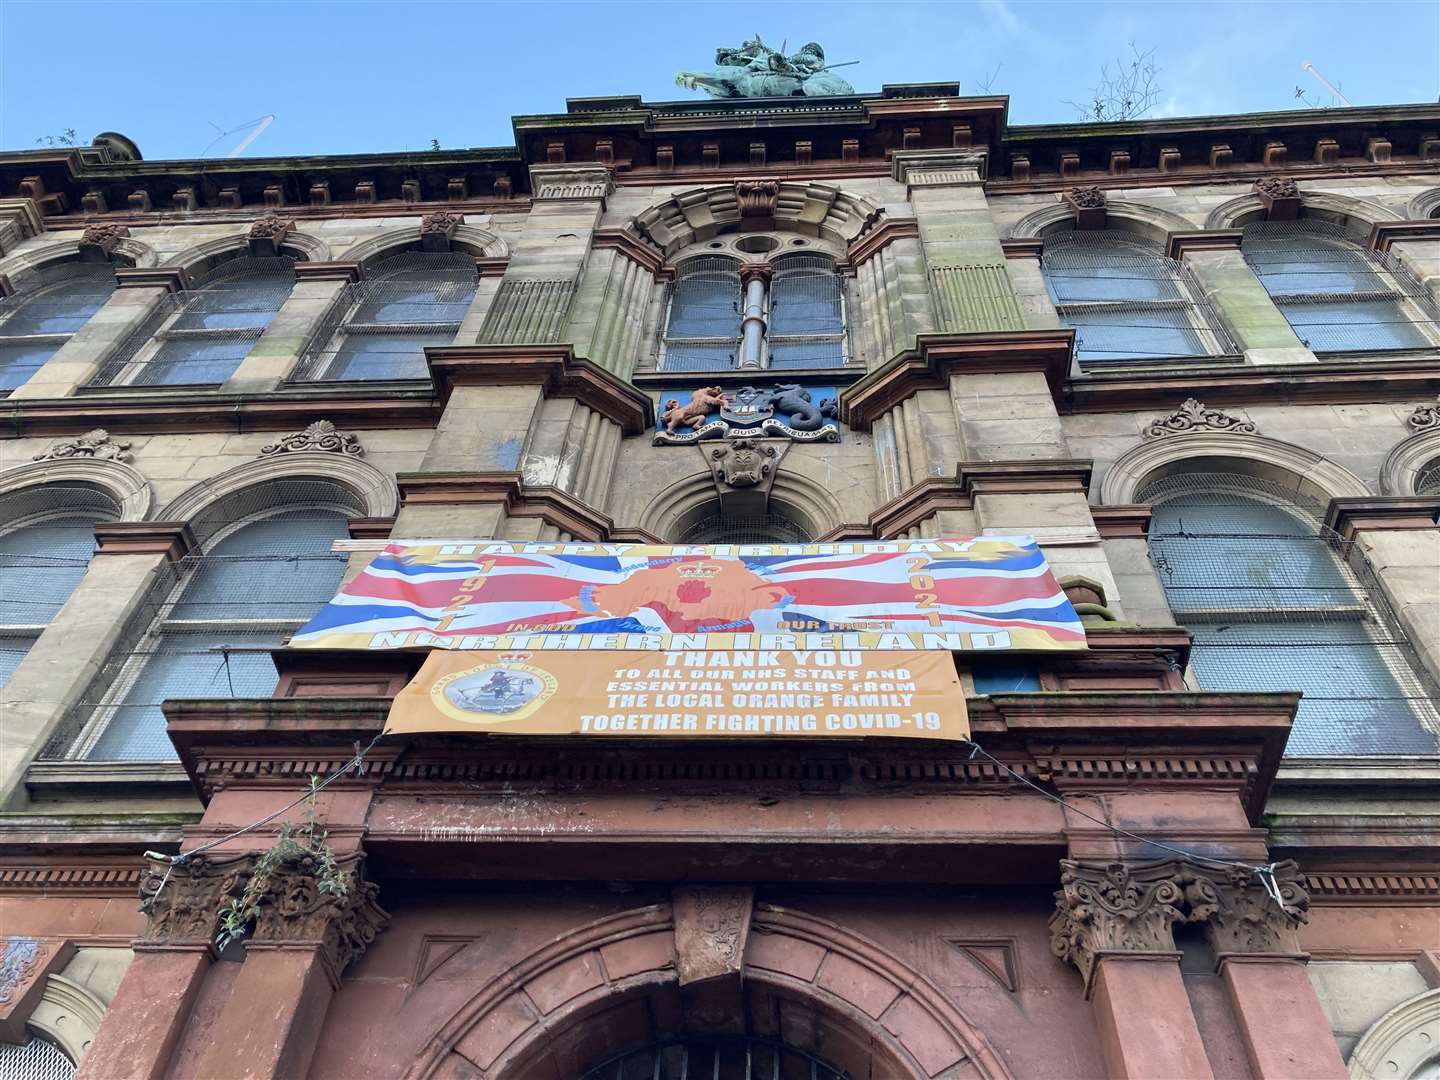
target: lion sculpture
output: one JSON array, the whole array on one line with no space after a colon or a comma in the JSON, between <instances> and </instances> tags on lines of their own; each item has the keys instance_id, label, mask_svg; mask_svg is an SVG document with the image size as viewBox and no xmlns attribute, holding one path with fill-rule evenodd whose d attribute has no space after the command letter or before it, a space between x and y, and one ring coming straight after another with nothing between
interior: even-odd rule
<instances>
[{"instance_id":1,"label":"lion sculpture","mask_svg":"<svg viewBox=\"0 0 1440 1080\"><path fill-rule=\"evenodd\" d=\"M718 386L702 387L694 391L689 401L683 407L677 399L671 399L666 402L666 408L660 418L665 427L667 434L675 434L677 428L684 426L698 426L696 422L702 420L713 411L724 406L726 400L723 395L722 387Z\"/></svg>"}]
</instances>

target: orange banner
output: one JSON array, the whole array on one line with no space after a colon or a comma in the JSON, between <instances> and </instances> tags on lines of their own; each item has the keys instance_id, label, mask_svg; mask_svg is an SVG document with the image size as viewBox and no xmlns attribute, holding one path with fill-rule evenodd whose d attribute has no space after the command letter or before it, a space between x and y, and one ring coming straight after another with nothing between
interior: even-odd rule
<instances>
[{"instance_id":1,"label":"orange banner","mask_svg":"<svg viewBox=\"0 0 1440 1080\"><path fill-rule=\"evenodd\" d=\"M797 737L878 736L963 740L969 735L964 695L951 654L944 651L549 651L457 652L436 650L392 704L384 733L465 732L512 734L729 736L776 735Z\"/></svg>"}]
</instances>

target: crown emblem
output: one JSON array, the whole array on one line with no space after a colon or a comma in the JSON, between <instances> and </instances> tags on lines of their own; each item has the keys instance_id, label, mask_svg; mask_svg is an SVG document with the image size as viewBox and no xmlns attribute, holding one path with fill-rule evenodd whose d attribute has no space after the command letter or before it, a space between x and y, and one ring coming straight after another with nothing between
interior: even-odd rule
<instances>
[{"instance_id":1,"label":"crown emblem","mask_svg":"<svg viewBox=\"0 0 1440 1080\"><path fill-rule=\"evenodd\" d=\"M706 580L715 578L721 569L713 563L684 563L679 565L677 572L682 578Z\"/></svg>"},{"instance_id":2,"label":"crown emblem","mask_svg":"<svg viewBox=\"0 0 1440 1080\"><path fill-rule=\"evenodd\" d=\"M503 652L499 654L500 663L520 664L530 659L532 654L528 652L518 651L513 652Z\"/></svg>"}]
</instances>

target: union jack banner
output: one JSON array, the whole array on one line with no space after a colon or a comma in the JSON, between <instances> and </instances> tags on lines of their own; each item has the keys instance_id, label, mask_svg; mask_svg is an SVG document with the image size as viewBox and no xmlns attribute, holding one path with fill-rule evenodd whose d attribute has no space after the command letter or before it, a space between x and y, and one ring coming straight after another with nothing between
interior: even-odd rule
<instances>
[{"instance_id":1,"label":"union jack banner","mask_svg":"<svg viewBox=\"0 0 1440 1080\"><path fill-rule=\"evenodd\" d=\"M577 649L581 650L824 649L1048 650L1085 648L1085 631L1032 536L986 536L940 540L788 545L684 545L517 543L494 541L400 541L391 543L292 639L295 647L361 649Z\"/></svg>"}]
</instances>

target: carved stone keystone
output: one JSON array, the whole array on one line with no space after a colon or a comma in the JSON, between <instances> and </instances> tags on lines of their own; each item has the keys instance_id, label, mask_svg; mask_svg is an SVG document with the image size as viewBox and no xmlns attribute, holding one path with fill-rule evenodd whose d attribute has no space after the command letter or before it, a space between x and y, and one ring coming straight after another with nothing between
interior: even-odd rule
<instances>
[{"instance_id":1,"label":"carved stone keystone","mask_svg":"<svg viewBox=\"0 0 1440 1080\"><path fill-rule=\"evenodd\" d=\"M464 215L458 211L436 210L423 216L420 227L420 233L422 249L428 252L448 252L451 248L451 243L454 232L464 221Z\"/></svg>"},{"instance_id":2,"label":"carved stone keystone","mask_svg":"<svg viewBox=\"0 0 1440 1080\"><path fill-rule=\"evenodd\" d=\"M731 976L738 977L743 967L745 949L750 930L754 897L752 888L736 886L676 886L672 893L676 956L680 986Z\"/></svg>"},{"instance_id":3,"label":"carved stone keystone","mask_svg":"<svg viewBox=\"0 0 1440 1080\"><path fill-rule=\"evenodd\" d=\"M1267 220L1276 221L1294 220L1298 215L1301 202L1300 193L1296 181L1292 178L1280 176L1266 176L1255 182L1255 190L1266 210Z\"/></svg>"},{"instance_id":4,"label":"carved stone keystone","mask_svg":"<svg viewBox=\"0 0 1440 1080\"><path fill-rule=\"evenodd\" d=\"M773 218L778 204L780 186L777 180L736 180L735 187L737 205L742 218Z\"/></svg>"},{"instance_id":5,"label":"carved stone keystone","mask_svg":"<svg viewBox=\"0 0 1440 1080\"><path fill-rule=\"evenodd\" d=\"M1066 195L1066 201L1074 208L1077 228L1084 230L1104 228L1107 210L1107 199L1104 191L1096 186L1081 186L1070 189Z\"/></svg>"},{"instance_id":6,"label":"carved stone keystone","mask_svg":"<svg viewBox=\"0 0 1440 1080\"><path fill-rule=\"evenodd\" d=\"M252 223L247 239L250 254L254 257L277 257L280 253L280 249L285 239L294 227L294 222L273 213L260 218Z\"/></svg>"},{"instance_id":7,"label":"carved stone keystone","mask_svg":"<svg viewBox=\"0 0 1440 1080\"><path fill-rule=\"evenodd\" d=\"M86 226L79 244L78 254L82 261L104 262L109 261L113 252L121 240L130 235L129 229L124 225L109 223L93 223Z\"/></svg>"},{"instance_id":8,"label":"carved stone keystone","mask_svg":"<svg viewBox=\"0 0 1440 1080\"><path fill-rule=\"evenodd\" d=\"M1144 437L1150 439L1201 431L1220 431L1238 434L1257 434L1257 429L1253 423L1220 411L1208 409L1195 398L1189 398L1174 413L1154 419L1144 432Z\"/></svg>"}]
</instances>

